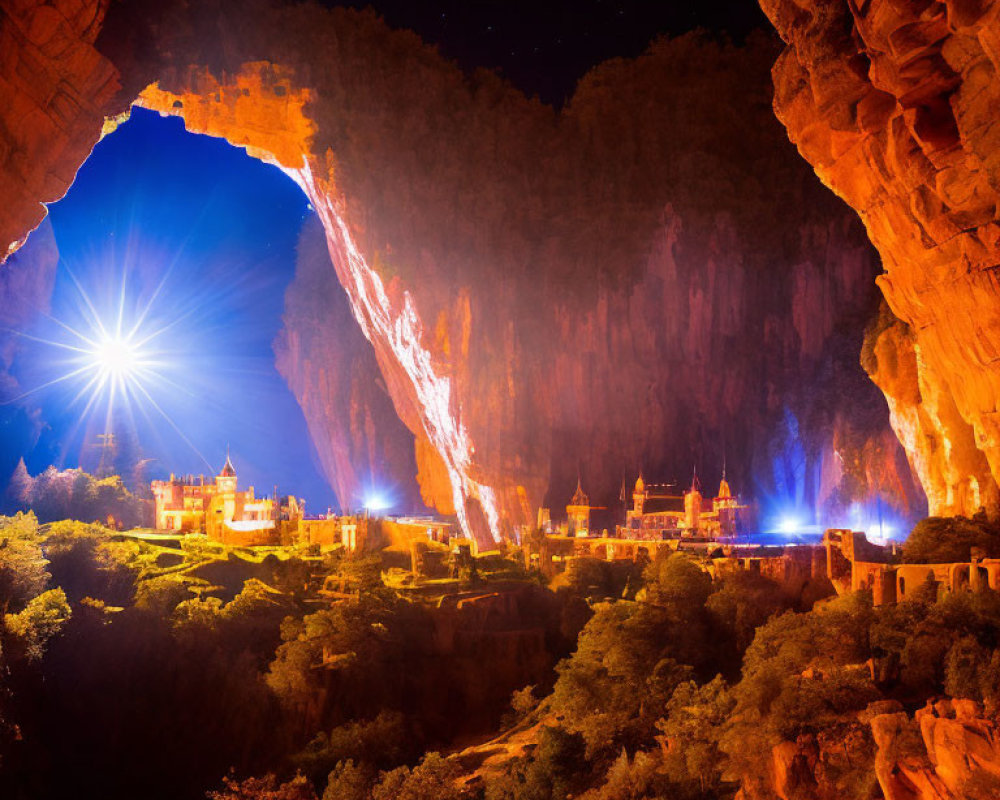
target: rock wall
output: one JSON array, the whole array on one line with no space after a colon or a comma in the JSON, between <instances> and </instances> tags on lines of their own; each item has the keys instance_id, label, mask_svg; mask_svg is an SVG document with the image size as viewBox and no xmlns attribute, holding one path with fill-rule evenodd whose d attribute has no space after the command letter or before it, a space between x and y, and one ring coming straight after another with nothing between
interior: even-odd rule
<instances>
[{"instance_id":1,"label":"rock wall","mask_svg":"<svg viewBox=\"0 0 1000 800\"><path fill-rule=\"evenodd\" d=\"M352 314L349 301L332 268L323 229L315 217L304 224L297 248L296 277L285 296L284 327L274 344L277 367L300 402L326 478L335 491L342 509L360 508L371 494L384 494L397 509L408 510L420 508L413 433L401 422L383 385L376 378L380 371L371 344L364 338Z\"/></svg>"},{"instance_id":2,"label":"rock wall","mask_svg":"<svg viewBox=\"0 0 1000 800\"><path fill-rule=\"evenodd\" d=\"M738 787L735 800L990 800L994 800L1000 792L1000 728L994 716L973 700L944 698L931 701L911 715L896 700L879 700L857 715L842 718L817 734L803 734L795 741L782 741L756 763L754 775L731 776ZM540 728L559 722L543 705L538 713L493 739L450 756L465 774L461 780L469 785L487 784L510 771L513 760L523 758L537 747ZM671 742L663 739L664 752L670 752Z\"/></svg>"},{"instance_id":3,"label":"rock wall","mask_svg":"<svg viewBox=\"0 0 1000 800\"><path fill-rule=\"evenodd\" d=\"M391 31L372 14L255 1L235 15L224 0L185 4L113 3L98 37L86 39L118 69L120 92L93 100L110 116L133 102L183 118L189 130L221 137L284 170L307 192L326 233L331 262L375 357L398 415L413 433L421 490L428 503L457 512L464 525L484 541L532 522L537 505L563 506L579 473L595 501L614 504L621 481L638 473L687 480L694 465L712 481L725 461L736 487L779 503L845 505L880 493L912 513L922 502L886 433L886 406L856 366L862 327L875 308L877 263L860 227L796 157L770 110L769 69L776 45L762 36L739 48L692 35L657 43L640 59L612 61L592 71L560 114L485 72L467 77L411 34ZM283 363L315 431L336 404L302 380L305 368ZM39 190L16 181L12 205L34 208ZM324 463L335 464L339 442L327 432L316 438ZM93 144L101 129L90 119L80 123L79 142ZM26 224L13 214L11 241Z\"/></svg>"},{"instance_id":4,"label":"rock wall","mask_svg":"<svg viewBox=\"0 0 1000 800\"><path fill-rule=\"evenodd\" d=\"M879 797L885 800L993 800L1000 791L1000 728L993 716L985 712L980 702L961 699L939 699L930 701L913 715L906 713L897 701L876 701L854 719L845 719L817 735L804 735L794 742L784 742L774 747L760 775L743 779L738 800L793 800L804 797L814 800L839 800L843 798Z\"/></svg>"},{"instance_id":5,"label":"rock wall","mask_svg":"<svg viewBox=\"0 0 1000 800\"><path fill-rule=\"evenodd\" d=\"M1000 96L1000 3L873 0L863 4L801 0L763 0L762 5L788 47L774 65L775 110L795 143L823 181L858 211L886 267L878 282L896 320L875 330L869 369L889 400L894 426L927 493L931 514L972 513L982 506L997 514L1000 467L1000 330L998 268L1000 264L1000 227L996 222L1000 168L1000 123L995 112Z\"/></svg>"},{"instance_id":6,"label":"rock wall","mask_svg":"<svg viewBox=\"0 0 1000 800\"><path fill-rule=\"evenodd\" d=\"M0 255L13 252L46 215L42 203L55 201L64 195L100 135L113 100L120 88L119 75L113 64L94 47L95 40L101 31L108 3L100 0L57 0L51 3L29 2L5 2L0 5L0 180L6 202L0 216Z\"/></svg>"}]
</instances>

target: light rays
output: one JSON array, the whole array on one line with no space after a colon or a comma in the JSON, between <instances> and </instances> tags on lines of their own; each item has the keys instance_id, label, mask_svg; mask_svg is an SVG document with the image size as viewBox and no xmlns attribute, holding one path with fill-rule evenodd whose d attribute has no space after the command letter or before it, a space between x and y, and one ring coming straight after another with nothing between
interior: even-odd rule
<instances>
[{"instance_id":1,"label":"light rays","mask_svg":"<svg viewBox=\"0 0 1000 800\"><path fill-rule=\"evenodd\" d=\"M136 108L130 120L96 146L66 196L49 207L53 241L34 234L19 253L20 260L36 259L30 286L38 298L25 313L0 315L15 332L0 333L0 404L0 423L16 424L18 436L8 436L8 450L26 457L30 469L54 467L117 472L140 487L147 479L219 469L219 455L231 440L239 453L242 479L270 486L276 481L322 507L336 503L328 481L321 474L300 406L275 367L272 340L282 325L284 292L294 273L298 230L307 212L307 198L286 175L220 140L187 133L181 121ZM114 433L114 449L103 447L108 433Z\"/></svg>"},{"instance_id":2,"label":"light rays","mask_svg":"<svg viewBox=\"0 0 1000 800\"><path fill-rule=\"evenodd\" d=\"M103 284L112 301L103 304L92 296L70 268L63 266L75 289L76 301L67 312L72 321L45 314L51 332L51 338L22 331L9 332L43 347L38 351L54 376L28 389L7 403L15 403L64 385L71 390L63 404L66 410L78 411L76 422L69 434L73 440L82 426L93 430L95 420L103 435L113 435L117 426L123 423L134 429L137 412L154 427L164 422L208 467L212 466L155 397L155 393L192 394L181 382L171 379L169 373L183 371L183 353L173 352L161 345L169 331L191 316L193 308L165 318L155 307L162 294L167 279L162 279L143 303L129 289L125 270L113 279L105 274Z\"/></svg>"}]
</instances>

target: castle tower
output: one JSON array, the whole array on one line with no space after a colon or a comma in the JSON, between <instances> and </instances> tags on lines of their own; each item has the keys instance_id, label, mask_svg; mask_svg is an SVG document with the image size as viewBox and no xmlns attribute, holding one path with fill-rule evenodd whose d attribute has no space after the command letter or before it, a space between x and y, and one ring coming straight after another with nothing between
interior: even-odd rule
<instances>
[{"instance_id":1,"label":"castle tower","mask_svg":"<svg viewBox=\"0 0 1000 800\"><path fill-rule=\"evenodd\" d=\"M579 478L578 484L569 505L566 507L569 531L569 535L584 536L589 535L589 522L590 512L589 497L584 493Z\"/></svg>"},{"instance_id":2,"label":"castle tower","mask_svg":"<svg viewBox=\"0 0 1000 800\"><path fill-rule=\"evenodd\" d=\"M646 491L641 470L634 487L633 496L633 515L641 517L643 510L643 505L646 498Z\"/></svg>"},{"instance_id":3,"label":"castle tower","mask_svg":"<svg viewBox=\"0 0 1000 800\"><path fill-rule=\"evenodd\" d=\"M219 474L215 479L217 492L221 494L235 494L237 489L237 477L227 447L226 461Z\"/></svg>"},{"instance_id":4,"label":"castle tower","mask_svg":"<svg viewBox=\"0 0 1000 800\"><path fill-rule=\"evenodd\" d=\"M692 482L691 487L684 495L685 520L686 526L689 530L694 531L700 529L700 522L702 502L702 496L700 492L700 488L696 473L695 472Z\"/></svg>"},{"instance_id":5,"label":"castle tower","mask_svg":"<svg viewBox=\"0 0 1000 800\"><path fill-rule=\"evenodd\" d=\"M738 506L738 499L732 495L730 487L725 476L724 468L718 494L713 500L713 511L717 514L720 528L719 533L723 536L733 536L736 532L736 518Z\"/></svg>"}]
</instances>

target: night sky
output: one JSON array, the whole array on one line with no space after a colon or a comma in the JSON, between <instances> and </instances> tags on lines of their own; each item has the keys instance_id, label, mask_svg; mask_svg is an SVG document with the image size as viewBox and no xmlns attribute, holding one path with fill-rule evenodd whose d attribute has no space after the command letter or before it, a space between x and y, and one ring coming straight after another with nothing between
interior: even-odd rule
<instances>
[{"instance_id":1,"label":"night sky","mask_svg":"<svg viewBox=\"0 0 1000 800\"><path fill-rule=\"evenodd\" d=\"M497 71L523 91L559 106L572 92L578 80L595 65L612 57L637 57L657 35L679 35L701 27L739 41L755 28L774 33L756 0L697 0L688 3L677 0L474 0L445 0L441 2L414 2L410 0L359 0L355 2L324 2L326 6L344 5L358 8L373 7L391 27L411 29L467 70L482 67Z\"/></svg>"},{"instance_id":2,"label":"night sky","mask_svg":"<svg viewBox=\"0 0 1000 800\"><path fill-rule=\"evenodd\" d=\"M89 324L82 297L87 295L105 318L114 316L118 289L125 278L128 311L137 311L163 285L151 306L150 322L165 324L181 319L155 341L162 353L164 382L149 388L160 409L137 403L127 420L119 403L115 429L132 458L146 458L149 474L216 472L229 445L243 484L252 483L263 493L277 483L282 491L304 496L312 513L336 502L319 469L300 408L275 369L271 342L280 328L284 291L294 274L294 248L302 221L309 212L305 197L285 175L223 142L186 133L181 122L136 109L131 120L97 146L65 198L49 208L61 259L53 301L53 318L81 327ZM418 3L389 0L374 5L392 27L412 29L465 69L484 67L497 70L524 91L559 106L587 70L609 57L638 55L657 34L677 35L701 26L738 39L767 23L756 3L591 2L460 2ZM87 396L71 405L81 383L71 381L31 394L28 407L39 408L44 425L38 445L24 455L33 474L51 464L95 468L95 436L105 428L102 404L81 418ZM65 373L64 351L37 343L25 343L12 368L23 389L33 389ZM66 340L65 333L51 320L40 318L31 335Z\"/></svg>"}]
</instances>

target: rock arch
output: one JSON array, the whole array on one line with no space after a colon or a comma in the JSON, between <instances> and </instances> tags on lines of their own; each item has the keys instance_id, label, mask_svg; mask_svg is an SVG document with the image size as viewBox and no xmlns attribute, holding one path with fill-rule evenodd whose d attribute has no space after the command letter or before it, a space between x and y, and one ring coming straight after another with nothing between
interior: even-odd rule
<instances>
[{"instance_id":1,"label":"rock arch","mask_svg":"<svg viewBox=\"0 0 1000 800\"><path fill-rule=\"evenodd\" d=\"M6 250L12 253L45 213L33 200L58 200L97 139L112 132L135 105L182 118L188 131L221 138L287 173L305 192L326 230L331 258L365 336L375 345L377 358L404 419L420 439L419 452L447 476L448 497L439 485L429 499L447 512L456 512L463 527L483 543L501 538L500 514L494 489L470 477L473 445L459 416L450 380L425 347L423 323L408 292L388 289L377 272L369 267L345 218L346 201L335 182L335 155L315 145L319 125L311 115L316 103L316 91L304 84L294 69L265 61L244 62L235 73L217 77L204 65L167 70L162 78L143 88L132 101L120 88L120 74L95 46L109 4L95 0L81 4L2 4L2 45L17 45L24 64L37 63L48 84L38 89L23 73L13 88L48 95L40 106L52 113L24 116L27 127L36 116L43 128L14 131L15 142L21 144L35 168L20 170L27 179L12 213L3 217Z\"/></svg>"},{"instance_id":2,"label":"rock arch","mask_svg":"<svg viewBox=\"0 0 1000 800\"><path fill-rule=\"evenodd\" d=\"M851 410L836 407L801 433L816 464L828 462L849 442L865 443L840 463L861 463L853 478L918 508L923 498L885 433L877 392L853 373L857 353L833 340L846 321L860 327L873 294L874 259L859 225L826 195L767 110L772 46L759 39L740 49L691 36L657 43L640 59L597 67L559 114L489 74L465 75L410 33L391 31L373 14L264 0L143 3L135 0L0 0L0 98L11 111L0 111L0 181L14 189L0 215L0 249L16 246L66 190L94 144L133 103L184 118L188 130L224 138L286 171L306 192L326 230L331 256L402 420L415 433L420 486L428 503L458 514L481 542L530 525L551 486L550 505L560 507L580 471L604 484L594 495L613 503L622 477L645 465L669 478L700 459L709 473L724 460L748 493L773 451L789 444L766 439L788 406L815 409L813 390L850 398ZM803 390L832 358L847 368L833 386ZM848 434L858 408L869 418ZM751 87L733 79L755 74Z\"/></svg>"}]
</instances>

